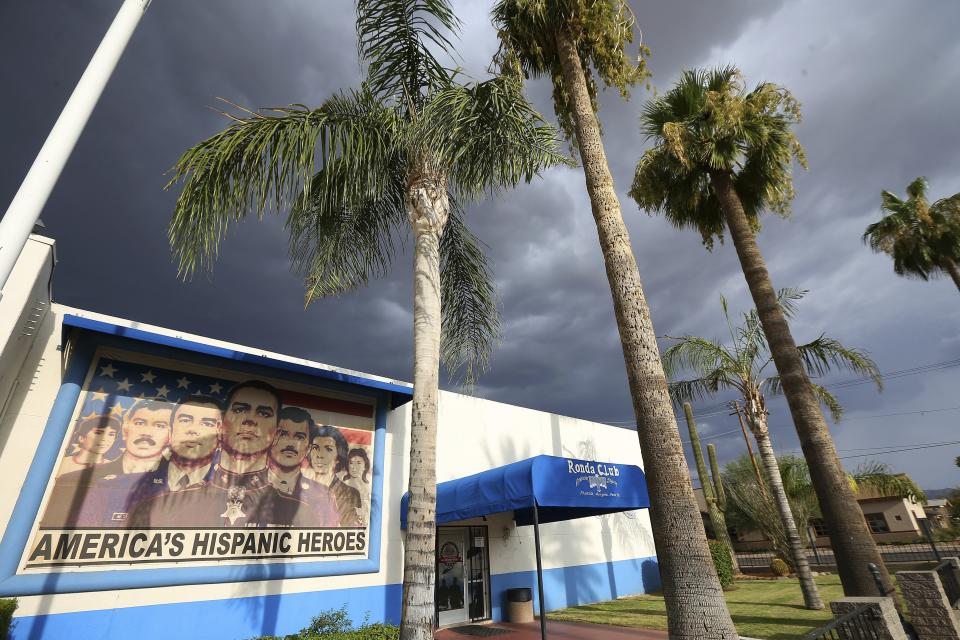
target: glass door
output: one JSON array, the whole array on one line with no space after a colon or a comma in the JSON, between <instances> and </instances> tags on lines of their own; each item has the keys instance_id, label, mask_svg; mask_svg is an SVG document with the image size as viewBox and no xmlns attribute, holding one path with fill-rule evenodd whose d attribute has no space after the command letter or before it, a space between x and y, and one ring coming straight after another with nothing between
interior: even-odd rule
<instances>
[{"instance_id":1,"label":"glass door","mask_svg":"<svg viewBox=\"0 0 960 640\"><path fill-rule=\"evenodd\" d=\"M468 527L443 527L437 529L437 555L436 598L438 623L441 627L469 621L467 606L467 580L464 559L467 543Z\"/></svg>"},{"instance_id":2,"label":"glass door","mask_svg":"<svg viewBox=\"0 0 960 640\"><path fill-rule=\"evenodd\" d=\"M468 532L466 559L468 613L471 621L490 619L489 574L489 560L487 538L487 526L469 527Z\"/></svg>"}]
</instances>

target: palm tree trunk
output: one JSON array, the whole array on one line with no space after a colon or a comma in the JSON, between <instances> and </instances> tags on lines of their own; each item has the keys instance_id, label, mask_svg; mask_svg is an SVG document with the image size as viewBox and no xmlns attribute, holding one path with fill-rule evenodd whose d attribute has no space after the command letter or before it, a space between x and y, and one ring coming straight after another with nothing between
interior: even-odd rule
<instances>
[{"instance_id":1,"label":"palm tree trunk","mask_svg":"<svg viewBox=\"0 0 960 640\"><path fill-rule=\"evenodd\" d=\"M960 268L955 261L948 258L943 258L943 264L944 268L949 274L958 290L960 290Z\"/></svg>"},{"instance_id":2,"label":"palm tree trunk","mask_svg":"<svg viewBox=\"0 0 960 640\"><path fill-rule=\"evenodd\" d=\"M447 221L449 210L445 180L441 176L414 177L408 190L408 212L415 236L414 281L414 387L412 403L408 513L404 552L403 593L400 636L402 640L433 640L435 608L436 462L436 442L438 421L439 365L441 329L439 240Z\"/></svg>"},{"instance_id":3,"label":"palm tree trunk","mask_svg":"<svg viewBox=\"0 0 960 640\"><path fill-rule=\"evenodd\" d=\"M824 608L815 582L811 573L805 549L802 543L784 487L779 467L769 435L766 417L766 411L761 398L745 398L747 414L771 491L773 500L777 507L786 535L794 569L799 581L806 609L820 610Z\"/></svg>"},{"instance_id":4,"label":"palm tree trunk","mask_svg":"<svg viewBox=\"0 0 960 640\"><path fill-rule=\"evenodd\" d=\"M710 171L711 181L720 203L773 358L781 378L782 385L808 466L815 491L830 535L845 596L877 596L877 588L867 567L870 562L879 566L885 589L890 590L890 579L837 455L835 446L786 320L777 302L776 294L755 237L728 172Z\"/></svg>"},{"instance_id":5,"label":"palm tree trunk","mask_svg":"<svg viewBox=\"0 0 960 640\"><path fill-rule=\"evenodd\" d=\"M564 86L570 97L570 109L613 302L617 326L621 340L651 503L650 513L668 619L669 636L673 639L733 639L739 638L731 620L706 541L704 527L694 495L677 425L672 409L652 322L643 291L638 269L613 183L576 45L569 33L561 29L556 35Z\"/></svg>"},{"instance_id":6,"label":"palm tree trunk","mask_svg":"<svg viewBox=\"0 0 960 640\"><path fill-rule=\"evenodd\" d=\"M711 523L716 539L728 548L730 555L734 573L739 575L741 572L733 546L727 528L725 518L718 506L718 498L707 470L707 466L704 459L698 432L690 403L684 402L683 406L699 480Z\"/></svg>"}]
</instances>

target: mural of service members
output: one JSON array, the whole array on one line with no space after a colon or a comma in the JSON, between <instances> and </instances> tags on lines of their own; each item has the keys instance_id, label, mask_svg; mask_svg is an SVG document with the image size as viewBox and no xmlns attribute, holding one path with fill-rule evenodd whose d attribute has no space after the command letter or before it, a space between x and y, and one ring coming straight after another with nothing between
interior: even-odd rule
<instances>
[{"instance_id":1,"label":"mural of service members","mask_svg":"<svg viewBox=\"0 0 960 640\"><path fill-rule=\"evenodd\" d=\"M373 404L367 400L327 397L304 385L248 377L228 371L182 364L182 370L150 365L145 356L109 351L95 357L45 503L24 567L165 562L276 557L331 558L365 556L370 504L373 446ZM256 539L252 531L287 530ZM252 533L241 536L216 532L241 529Z\"/></svg>"}]
</instances>

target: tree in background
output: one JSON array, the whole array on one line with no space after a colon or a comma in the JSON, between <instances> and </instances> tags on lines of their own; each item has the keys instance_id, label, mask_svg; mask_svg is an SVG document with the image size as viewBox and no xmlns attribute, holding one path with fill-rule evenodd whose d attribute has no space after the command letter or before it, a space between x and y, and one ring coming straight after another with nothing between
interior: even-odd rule
<instances>
[{"instance_id":1,"label":"tree in background","mask_svg":"<svg viewBox=\"0 0 960 640\"><path fill-rule=\"evenodd\" d=\"M726 301L721 295L721 302L730 337L729 345L697 336L667 337L677 342L664 351L664 367L671 379L670 390L676 402L699 400L728 389L736 390L743 400L745 420L756 442L766 479L782 528L790 544L789 554L784 556L798 574L807 608L820 609L823 605L809 569L800 531L795 523L769 435L765 393L778 394L782 392L781 378L772 370L773 361L756 309L743 313L741 325L735 327L731 321ZM811 342L797 347L809 376L821 376L838 368L869 376L881 387L881 378L875 364L864 351L845 347L836 340L822 335ZM777 293L778 302L785 316L792 317L796 310L795 302L806 292L785 288ZM837 399L820 385L813 385L819 397L830 410L835 420L840 420L843 410ZM676 381L675 376L682 370L692 371L696 378Z\"/></svg>"},{"instance_id":2,"label":"tree in background","mask_svg":"<svg viewBox=\"0 0 960 640\"><path fill-rule=\"evenodd\" d=\"M451 54L459 23L446 0L359 0L357 23L360 57L368 73L362 87L336 94L315 110L299 105L257 112L240 109L227 129L186 151L175 166L172 183L185 180L169 229L170 244L185 277L201 266L210 267L228 227L253 212L260 218L270 208L286 213L293 265L306 274L306 302L351 290L390 270L398 238L411 231L414 236L414 394L412 406L408 524L405 541L401 638L424 640L433 638L436 492L435 463L440 358L451 372L464 371L468 381L487 365L487 354L498 335L499 323L490 276L479 242L466 227L463 207L467 202L529 180L544 168L566 160L557 152L555 132L524 99L519 79L504 76L468 83L453 66L437 57Z\"/></svg>"},{"instance_id":3,"label":"tree in background","mask_svg":"<svg viewBox=\"0 0 960 640\"><path fill-rule=\"evenodd\" d=\"M895 274L907 277L915 277L925 280L945 273L950 276L958 290L960 290L960 193L938 200L931 205L926 198L928 183L925 177L919 177L907 186L907 199L903 200L890 191L882 191L881 196L881 210L888 214L879 221L868 226L862 238L875 252L887 254L893 258Z\"/></svg>"},{"instance_id":4,"label":"tree in background","mask_svg":"<svg viewBox=\"0 0 960 640\"><path fill-rule=\"evenodd\" d=\"M647 75L643 57L629 56L624 48L632 41L635 18L625 0L498 0L493 10L493 21L501 41L498 64L529 77L549 77L553 86L554 107L562 128L579 154L613 301L651 501L651 518L671 638L737 638L713 564L684 456L677 422L670 403L649 309L605 153L597 114L597 76L607 86L616 87L625 98L630 88Z\"/></svg>"},{"instance_id":5,"label":"tree in background","mask_svg":"<svg viewBox=\"0 0 960 640\"><path fill-rule=\"evenodd\" d=\"M684 72L674 88L644 106L640 128L655 145L640 158L630 193L640 207L651 212L662 212L678 228L692 227L700 232L708 249L728 229L767 340L828 527L834 532L834 547L841 579L847 596L875 596L878 589L867 567L870 562L880 566L884 588L890 589L890 578L840 464L834 443L820 407L821 396L810 381L803 358L797 348L756 239L761 214L768 210L787 216L794 193L790 168L794 159L805 165L804 152L791 129L800 119L800 106L787 89L764 81L748 92L739 71L732 67Z\"/></svg>"},{"instance_id":6,"label":"tree in background","mask_svg":"<svg viewBox=\"0 0 960 640\"><path fill-rule=\"evenodd\" d=\"M703 454L698 431L690 403L684 401L683 408L689 432L691 445L702 493L715 538L729 550L733 574L741 574L740 570L724 516L724 510L726 502L722 480L716 472L712 478L708 474L707 467ZM710 464L714 463L713 457Z\"/></svg>"},{"instance_id":7,"label":"tree in background","mask_svg":"<svg viewBox=\"0 0 960 640\"><path fill-rule=\"evenodd\" d=\"M728 492L728 522L741 531L758 531L770 540L777 555L790 563L791 553L790 542L779 517L777 505L757 484L748 455L744 455L724 466L723 476ZM808 532L810 520L821 514L806 462L801 457L790 455L781 455L777 459L783 486L796 524L805 546L809 543ZM926 499L922 490L906 475L893 473L889 466L881 463L866 463L847 476L847 481L854 493L871 492L877 495L910 498L922 503Z\"/></svg>"}]
</instances>

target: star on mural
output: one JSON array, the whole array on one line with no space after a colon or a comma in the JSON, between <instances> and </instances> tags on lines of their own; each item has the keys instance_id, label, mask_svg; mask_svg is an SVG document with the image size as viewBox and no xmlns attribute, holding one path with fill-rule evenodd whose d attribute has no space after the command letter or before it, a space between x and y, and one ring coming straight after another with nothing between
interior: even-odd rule
<instances>
[{"instance_id":1,"label":"star on mural","mask_svg":"<svg viewBox=\"0 0 960 640\"><path fill-rule=\"evenodd\" d=\"M141 374L141 381L147 383L152 383L157 376L151 371L153 370L149 370Z\"/></svg>"},{"instance_id":2,"label":"star on mural","mask_svg":"<svg viewBox=\"0 0 960 640\"><path fill-rule=\"evenodd\" d=\"M92 400L97 401L102 401L106 399L107 395L106 391L101 387L96 392L92 392L91 396Z\"/></svg>"},{"instance_id":3,"label":"star on mural","mask_svg":"<svg viewBox=\"0 0 960 640\"><path fill-rule=\"evenodd\" d=\"M127 377L122 381L117 383L117 391L130 392L132 385Z\"/></svg>"},{"instance_id":4,"label":"star on mural","mask_svg":"<svg viewBox=\"0 0 960 640\"><path fill-rule=\"evenodd\" d=\"M156 388L157 397L166 397L170 393L170 389L165 385Z\"/></svg>"},{"instance_id":5,"label":"star on mural","mask_svg":"<svg viewBox=\"0 0 960 640\"><path fill-rule=\"evenodd\" d=\"M184 389L188 389L191 381L184 376L176 380L178 389L182 388Z\"/></svg>"},{"instance_id":6,"label":"star on mural","mask_svg":"<svg viewBox=\"0 0 960 640\"><path fill-rule=\"evenodd\" d=\"M113 405L110 410L111 414L115 415L119 417L123 414L124 410L123 406L118 403Z\"/></svg>"},{"instance_id":7,"label":"star on mural","mask_svg":"<svg viewBox=\"0 0 960 640\"><path fill-rule=\"evenodd\" d=\"M218 383L214 383L210 385L210 393L212 393L218 395L222 392L222 386Z\"/></svg>"},{"instance_id":8,"label":"star on mural","mask_svg":"<svg viewBox=\"0 0 960 640\"><path fill-rule=\"evenodd\" d=\"M114 374L117 370L112 364L108 363L107 365L101 368L101 375L107 376L112 378Z\"/></svg>"}]
</instances>

